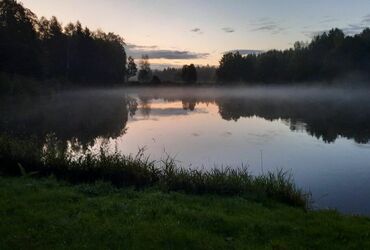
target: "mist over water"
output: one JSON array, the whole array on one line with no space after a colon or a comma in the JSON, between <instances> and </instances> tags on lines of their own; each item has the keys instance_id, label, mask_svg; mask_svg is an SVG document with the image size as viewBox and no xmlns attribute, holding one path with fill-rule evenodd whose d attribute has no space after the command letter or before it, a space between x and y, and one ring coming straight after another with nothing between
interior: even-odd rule
<instances>
[{"instance_id":1,"label":"mist over water","mask_svg":"<svg viewBox=\"0 0 370 250\"><path fill-rule=\"evenodd\" d=\"M112 150L116 149L125 154L136 154L139 148L144 148L153 161L169 155L175 157L179 165L192 168L239 167L243 164L248 166L251 172L255 174L280 168L291 171L298 185L303 188L312 191L316 207L324 208L328 207L349 213L370 214L370 184L368 180L370 176L370 90L365 88L275 87L209 88L118 88L107 90L96 89L72 91L42 97L2 100L0 108L0 132L22 137L33 136L42 141L51 132L73 150L91 149L98 150L102 145Z\"/></svg>"}]
</instances>

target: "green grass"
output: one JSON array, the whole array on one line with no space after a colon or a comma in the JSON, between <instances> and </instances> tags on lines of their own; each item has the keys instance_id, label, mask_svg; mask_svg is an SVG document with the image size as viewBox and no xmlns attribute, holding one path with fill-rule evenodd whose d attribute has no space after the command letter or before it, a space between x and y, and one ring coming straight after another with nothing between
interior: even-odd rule
<instances>
[{"instance_id":1,"label":"green grass","mask_svg":"<svg viewBox=\"0 0 370 250\"><path fill-rule=\"evenodd\" d=\"M170 159L160 162L151 162L141 154L134 156L126 156L115 153L108 153L103 149L97 154L87 151L79 158L72 157L61 142L51 137L43 143L30 139L16 139L9 136L0 136L0 249L370 249L370 219L365 217L353 217L341 215L334 211L312 211L307 209L310 201L310 196L295 186L294 181L285 173L280 171L259 176L251 176L246 169L227 169L204 171L192 170L179 167Z\"/></svg>"},{"instance_id":2,"label":"green grass","mask_svg":"<svg viewBox=\"0 0 370 250\"><path fill-rule=\"evenodd\" d=\"M116 188L107 183L101 182L93 184L72 185L49 178L38 179L26 177L0 177L0 249L207 249L370 249L370 218L345 216L333 211L307 211L271 201L257 203L238 196L229 197L213 195L192 195L175 192L164 192L153 189L138 191L131 188Z\"/></svg>"}]
</instances>

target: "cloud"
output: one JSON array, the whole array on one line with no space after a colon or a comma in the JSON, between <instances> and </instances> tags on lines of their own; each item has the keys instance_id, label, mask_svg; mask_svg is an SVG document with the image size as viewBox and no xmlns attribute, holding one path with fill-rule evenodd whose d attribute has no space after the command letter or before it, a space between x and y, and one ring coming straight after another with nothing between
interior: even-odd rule
<instances>
[{"instance_id":1,"label":"cloud","mask_svg":"<svg viewBox=\"0 0 370 250\"><path fill-rule=\"evenodd\" d=\"M354 35L362 32L366 27L367 26L355 24L350 24L346 27L342 28L343 32L347 35Z\"/></svg>"},{"instance_id":2,"label":"cloud","mask_svg":"<svg viewBox=\"0 0 370 250\"><path fill-rule=\"evenodd\" d=\"M198 34L203 34L203 33L200 28L194 28L190 30L192 32Z\"/></svg>"},{"instance_id":3,"label":"cloud","mask_svg":"<svg viewBox=\"0 0 370 250\"><path fill-rule=\"evenodd\" d=\"M360 22L359 23L349 24L345 27L342 28L343 32L347 35L354 35L360 33L370 25L370 14L363 16Z\"/></svg>"},{"instance_id":4,"label":"cloud","mask_svg":"<svg viewBox=\"0 0 370 250\"><path fill-rule=\"evenodd\" d=\"M364 24L370 24L370 14L367 15L362 18L362 19L361 23Z\"/></svg>"},{"instance_id":5,"label":"cloud","mask_svg":"<svg viewBox=\"0 0 370 250\"><path fill-rule=\"evenodd\" d=\"M323 34L323 33L329 31L327 30L317 30L315 31L309 30L301 32L307 37L311 39L312 39L317 36Z\"/></svg>"},{"instance_id":6,"label":"cloud","mask_svg":"<svg viewBox=\"0 0 370 250\"><path fill-rule=\"evenodd\" d=\"M320 21L318 22L321 24L330 23L340 20L337 18L332 17L328 16L325 16L324 19L323 19Z\"/></svg>"},{"instance_id":7,"label":"cloud","mask_svg":"<svg viewBox=\"0 0 370 250\"><path fill-rule=\"evenodd\" d=\"M363 16L360 22L356 23L349 24L346 26L339 27L344 33L346 35L352 36L360 33L370 25L370 14ZM325 29L327 30L319 30L303 31L303 34L310 38L312 38L318 35L320 35L326 32L330 31L330 29ZM329 20L329 19L330 18L326 19Z\"/></svg>"},{"instance_id":8,"label":"cloud","mask_svg":"<svg viewBox=\"0 0 370 250\"><path fill-rule=\"evenodd\" d=\"M236 31L232 28L230 27L225 27L221 29L223 30L223 31L227 33L232 33Z\"/></svg>"},{"instance_id":9,"label":"cloud","mask_svg":"<svg viewBox=\"0 0 370 250\"><path fill-rule=\"evenodd\" d=\"M188 51L168 50L152 50L150 51L145 51L145 53L149 55L150 58L157 59L194 59L205 58L209 56L209 53L197 53Z\"/></svg>"},{"instance_id":10,"label":"cloud","mask_svg":"<svg viewBox=\"0 0 370 250\"><path fill-rule=\"evenodd\" d=\"M263 25L257 28L253 29L253 31L262 31L266 30L268 31L272 31L278 28L278 26L274 24L266 24L268 25Z\"/></svg>"},{"instance_id":11,"label":"cloud","mask_svg":"<svg viewBox=\"0 0 370 250\"><path fill-rule=\"evenodd\" d=\"M349 25L340 28L338 28L342 30L345 35L352 36L361 33L365 28L366 30L367 26L360 24L349 24ZM321 35L325 32L329 32L330 30L331 29L327 29L325 30L319 30L303 31L303 34L311 39L319 35Z\"/></svg>"},{"instance_id":12,"label":"cloud","mask_svg":"<svg viewBox=\"0 0 370 250\"><path fill-rule=\"evenodd\" d=\"M254 22L253 22L249 24L255 28L251 29L251 31L255 32L260 32L258 31L265 32L269 32L272 34L276 34L280 33L286 29L276 22L271 20L268 18L262 18Z\"/></svg>"},{"instance_id":13,"label":"cloud","mask_svg":"<svg viewBox=\"0 0 370 250\"><path fill-rule=\"evenodd\" d=\"M231 50L224 52L224 54L232 52L233 53L238 52L242 55L248 55L252 54L255 55L260 54L264 52L263 50L245 49L234 49L236 50Z\"/></svg>"},{"instance_id":14,"label":"cloud","mask_svg":"<svg viewBox=\"0 0 370 250\"><path fill-rule=\"evenodd\" d=\"M268 31L272 33L273 34L277 34L285 30L284 28L277 26L279 25L273 24L266 24L268 25L263 25L254 29L251 30L254 31Z\"/></svg>"},{"instance_id":15,"label":"cloud","mask_svg":"<svg viewBox=\"0 0 370 250\"><path fill-rule=\"evenodd\" d=\"M138 45L127 43L126 46L127 49L136 49L134 50L139 49L155 49L159 47L155 45L150 46L140 45Z\"/></svg>"},{"instance_id":16,"label":"cloud","mask_svg":"<svg viewBox=\"0 0 370 250\"><path fill-rule=\"evenodd\" d=\"M146 46L140 45L128 44L126 47L128 55L133 57L134 58L140 58L144 54L148 55L150 59L166 59L173 60L180 59L178 60L189 59L198 59L207 58L209 55L209 53L200 53L182 50L176 50L158 49L158 46L152 45L154 46Z\"/></svg>"}]
</instances>

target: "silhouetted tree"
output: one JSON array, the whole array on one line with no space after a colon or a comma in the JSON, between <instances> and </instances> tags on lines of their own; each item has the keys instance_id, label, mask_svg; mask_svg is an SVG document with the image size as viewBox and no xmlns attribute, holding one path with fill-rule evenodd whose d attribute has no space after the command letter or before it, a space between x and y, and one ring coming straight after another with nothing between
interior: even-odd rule
<instances>
[{"instance_id":1,"label":"silhouetted tree","mask_svg":"<svg viewBox=\"0 0 370 250\"><path fill-rule=\"evenodd\" d=\"M251 55L243 56L237 52L231 52L223 55L217 70L217 76L220 81L225 82L234 82L238 81L249 82L290 82L320 80L332 80L353 72L359 73L363 76L370 77L370 30L366 29L360 34L353 36L346 36L341 29L333 29L328 32L315 36L310 43L296 42L293 48L281 51L276 50L272 50L256 55Z\"/></svg>"},{"instance_id":2,"label":"silhouetted tree","mask_svg":"<svg viewBox=\"0 0 370 250\"><path fill-rule=\"evenodd\" d=\"M66 69L66 59L65 55L67 43L67 37L63 34L63 30L62 26L58 21L56 17L53 17L49 20L43 17L39 20L39 37L40 35L43 50L42 52L41 59L43 66L43 73L45 78L56 77L61 77L65 75Z\"/></svg>"},{"instance_id":3,"label":"silhouetted tree","mask_svg":"<svg viewBox=\"0 0 370 250\"><path fill-rule=\"evenodd\" d=\"M148 55L143 55L141 60L140 63L140 68L138 76L138 80L141 82L148 82L151 78L152 73L150 68L149 57Z\"/></svg>"},{"instance_id":4,"label":"silhouetted tree","mask_svg":"<svg viewBox=\"0 0 370 250\"><path fill-rule=\"evenodd\" d=\"M244 59L242 55L238 52L234 53L230 52L225 54L224 54L220 62L219 68L218 68L216 73L218 78L223 80L232 81L238 81L242 80L243 76L243 69Z\"/></svg>"},{"instance_id":5,"label":"silhouetted tree","mask_svg":"<svg viewBox=\"0 0 370 250\"><path fill-rule=\"evenodd\" d=\"M38 19L34 13L24 7L15 0L0 0L0 72L6 73L10 75L22 75L45 79L55 78L56 79L66 79L72 82L85 83L97 83L122 82L125 80L126 68L126 56L123 39L119 36L113 33L105 33L101 31L92 32L87 27L83 27L80 22L74 24L70 23L64 29L55 16L49 20L44 17Z\"/></svg>"},{"instance_id":6,"label":"silhouetted tree","mask_svg":"<svg viewBox=\"0 0 370 250\"><path fill-rule=\"evenodd\" d=\"M37 23L37 17L28 9L24 8L21 4L14 0L1 0L0 3L0 71L6 72L12 74L32 75L39 76L41 69L38 55L40 51L40 48L38 39L38 35L35 28Z\"/></svg>"},{"instance_id":7,"label":"silhouetted tree","mask_svg":"<svg viewBox=\"0 0 370 250\"><path fill-rule=\"evenodd\" d=\"M182 81L182 68L178 68L168 67L161 70L155 70L154 69L153 74L157 75L163 82L178 82ZM211 82L215 82L216 78L216 67L207 65L205 66L198 66L196 67L197 77L197 81L200 82L204 83Z\"/></svg>"},{"instance_id":8,"label":"silhouetted tree","mask_svg":"<svg viewBox=\"0 0 370 250\"><path fill-rule=\"evenodd\" d=\"M191 65L184 65L182 69L181 76L182 80L188 83L195 83L197 80L197 72L195 67L194 64L189 64Z\"/></svg>"},{"instance_id":9,"label":"silhouetted tree","mask_svg":"<svg viewBox=\"0 0 370 250\"><path fill-rule=\"evenodd\" d=\"M127 78L133 77L136 76L137 72L137 67L135 63L133 58L130 56L128 57L127 72Z\"/></svg>"},{"instance_id":10,"label":"silhouetted tree","mask_svg":"<svg viewBox=\"0 0 370 250\"><path fill-rule=\"evenodd\" d=\"M161 81L159 77L155 75L152 77L151 84L156 85L161 84Z\"/></svg>"}]
</instances>

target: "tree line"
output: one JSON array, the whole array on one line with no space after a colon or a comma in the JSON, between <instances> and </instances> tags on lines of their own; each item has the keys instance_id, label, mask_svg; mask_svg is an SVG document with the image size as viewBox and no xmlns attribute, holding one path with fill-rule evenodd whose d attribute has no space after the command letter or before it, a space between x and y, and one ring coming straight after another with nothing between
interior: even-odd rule
<instances>
[{"instance_id":1,"label":"tree line","mask_svg":"<svg viewBox=\"0 0 370 250\"><path fill-rule=\"evenodd\" d=\"M190 84L197 82L273 82L328 81L347 74L357 73L370 78L370 29L366 28L359 34L347 37L341 29L333 29L315 37L310 43L296 42L293 48L285 50L272 50L258 54L241 55L238 51L224 54L217 68L212 66L197 66L193 64L185 65L181 68L166 68L162 70L151 70L148 55L143 55L137 67L132 57L126 57L124 39L117 34L104 32L100 30L92 31L79 22L62 25L55 16L49 19L43 17L39 18L30 10L26 8L16 0L0 0L0 75L33 77L38 80L52 79L83 84L99 84L122 83L137 75L139 82L158 84L162 82L183 82Z\"/></svg>"},{"instance_id":2,"label":"tree line","mask_svg":"<svg viewBox=\"0 0 370 250\"><path fill-rule=\"evenodd\" d=\"M9 75L21 75L38 79L61 79L67 81L83 83L88 83L121 82L125 80L126 72L126 56L123 38L113 33L106 33L100 30L94 31L82 26L80 22L70 23L63 27L56 17L49 19L43 17L39 18L31 11L15 0L0 0L0 71Z\"/></svg>"},{"instance_id":3,"label":"tree line","mask_svg":"<svg viewBox=\"0 0 370 250\"><path fill-rule=\"evenodd\" d=\"M182 68L168 67L161 70L153 70L153 74L159 77L163 81L175 83L173 82L181 82L193 84L197 82L204 83L208 83L212 82L213 84L216 80L216 67L207 65L205 66L195 66L194 64L190 64L185 66L184 64Z\"/></svg>"},{"instance_id":4,"label":"tree line","mask_svg":"<svg viewBox=\"0 0 370 250\"><path fill-rule=\"evenodd\" d=\"M138 82L160 84L162 75L164 80L169 81L167 76L151 70L148 55L143 55L139 63L139 69L132 57L126 58L125 45L123 38L113 33L106 33L100 30L94 31L82 26L81 22L71 23L64 26L54 16L49 19L43 17L39 18L30 10L26 8L19 2L15 0L1 0L0 5L0 72L9 76L22 76L29 77L39 80L48 80L52 79L88 85L93 84L101 84L122 83L129 80L129 78L137 76ZM195 65L184 66L184 70L179 69L181 79L188 83L193 83L197 81L197 74Z\"/></svg>"},{"instance_id":5,"label":"tree line","mask_svg":"<svg viewBox=\"0 0 370 250\"><path fill-rule=\"evenodd\" d=\"M273 50L258 54L251 54L244 56L237 52L226 53L220 61L217 71L217 78L223 82L248 82L311 81L330 81L345 75L354 73L369 77L370 67L370 29L366 28L359 34L352 36L346 36L342 30L338 29L333 29L320 35L315 36L310 43L296 42L293 48L281 51Z\"/></svg>"}]
</instances>

